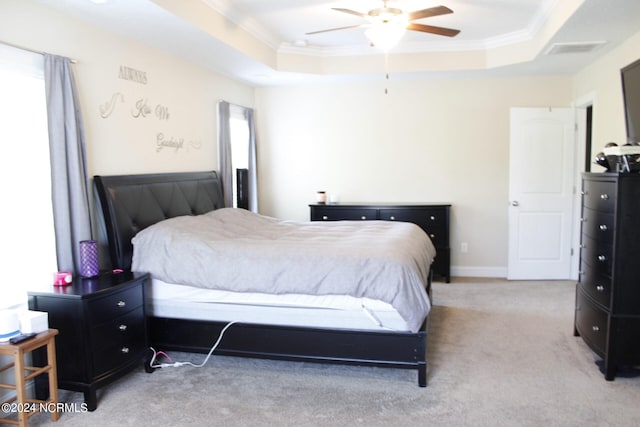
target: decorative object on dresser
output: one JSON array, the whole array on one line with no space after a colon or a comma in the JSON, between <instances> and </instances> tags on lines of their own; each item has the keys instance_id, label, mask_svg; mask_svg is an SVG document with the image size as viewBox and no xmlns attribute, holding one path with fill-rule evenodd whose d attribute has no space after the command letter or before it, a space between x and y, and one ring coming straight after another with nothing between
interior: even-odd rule
<instances>
[{"instance_id":1,"label":"decorative object on dresser","mask_svg":"<svg viewBox=\"0 0 640 427\"><path fill-rule=\"evenodd\" d=\"M146 338L146 323L144 303L144 292L145 284L149 279L149 274L117 273L109 273L90 278L76 278L71 285L64 287L57 286L46 292L29 292L29 309L48 312L50 326L59 330L56 349L58 365L58 383L60 388L70 390L84 392L85 402L90 412L97 408L96 390L120 377L135 367L143 368L143 361L148 349ZM47 395L49 391L46 383L36 381L36 393L40 398Z\"/></svg>"},{"instance_id":2,"label":"decorative object on dresser","mask_svg":"<svg viewBox=\"0 0 640 427\"><path fill-rule=\"evenodd\" d=\"M640 254L640 228L637 223L640 216L640 175L616 173L584 173L582 181L582 204L581 227L580 264L579 280L576 291L574 335L580 335L588 346L603 359L604 379L613 381L620 366L640 365L640 291L638 272L634 265Z\"/></svg>"},{"instance_id":3,"label":"decorative object on dresser","mask_svg":"<svg viewBox=\"0 0 640 427\"><path fill-rule=\"evenodd\" d=\"M342 203L329 205L321 204L310 204L310 221L364 220L384 220L410 222L419 226L428 234L436 248L436 257L432 266L434 273L445 278L446 282L450 283L450 245L449 241L450 225L450 204L357 204Z\"/></svg>"}]
</instances>

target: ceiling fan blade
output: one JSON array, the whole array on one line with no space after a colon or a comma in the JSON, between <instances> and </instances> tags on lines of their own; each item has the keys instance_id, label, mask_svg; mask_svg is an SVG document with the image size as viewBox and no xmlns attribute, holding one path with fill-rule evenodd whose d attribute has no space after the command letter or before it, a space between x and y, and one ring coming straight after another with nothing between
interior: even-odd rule
<instances>
[{"instance_id":1,"label":"ceiling fan blade","mask_svg":"<svg viewBox=\"0 0 640 427\"><path fill-rule=\"evenodd\" d=\"M411 23L405 28L409 30L417 31L439 35L451 37L455 36L461 31L459 30L441 27L426 25L414 23Z\"/></svg>"},{"instance_id":2,"label":"ceiling fan blade","mask_svg":"<svg viewBox=\"0 0 640 427\"><path fill-rule=\"evenodd\" d=\"M365 18L369 15L363 13L348 9L342 8L332 8L332 9L337 11L346 13L358 16L364 18Z\"/></svg>"},{"instance_id":3,"label":"ceiling fan blade","mask_svg":"<svg viewBox=\"0 0 640 427\"><path fill-rule=\"evenodd\" d=\"M342 30L356 28L364 26L362 25L352 25L350 26L340 27L322 30L304 33L307 35L310 35L328 32Z\"/></svg>"},{"instance_id":4,"label":"ceiling fan blade","mask_svg":"<svg viewBox=\"0 0 640 427\"><path fill-rule=\"evenodd\" d=\"M452 10L445 6L439 6L430 8L416 11L408 13L408 17L410 21L428 17L430 17L453 13Z\"/></svg>"}]
</instances>

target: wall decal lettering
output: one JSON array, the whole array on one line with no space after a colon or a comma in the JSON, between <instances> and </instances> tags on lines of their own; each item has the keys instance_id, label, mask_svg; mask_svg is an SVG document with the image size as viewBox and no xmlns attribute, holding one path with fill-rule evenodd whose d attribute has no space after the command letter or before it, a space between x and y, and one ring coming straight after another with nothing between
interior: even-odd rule
<instances>
[{"instance_id":1,"label":"wall decal lettering","mask_svg":"<svg viewBox=\"0 0 640 427\"><path fill-rule=\"evenodd\" d=\"M145 71L138 70L125 66L121 65L119 69L118 78L125 80L131 81L142 84L147 84L147 76Z\"/></svg>"},{"instance_id":2,"label":"wall decal lettering","mask_svg":"<svg viewBox=\"0 0 640 427\"><path fill-rule=\"evenodd\" d=\"M171 148L175 151L173 152L177 152L181 149L185 148L185 138L176 138L172 136L168 138L160 131L156 136L156 152L160 152L166 148ZM200 149L203 144L199 141L187 141L187 152L189 147L195 149Z\"/></svg>"},{"instance_id":3,"label":"wall decal lettering","mask_svg":"<svg viewBox=\"0 0 640 427\"><path fill-rule=\"evenodd\" d=\"M155 109L155 113L156 117L160 120L169 120L169 116L170 116L168 107L158 104Z\"/></svg>"},{"instance_id":4,"label":"wall decal lettering","mask_svg":"<svg viewBox=\"0 0 640 427\"><path fill-rule=\"evenodd\" d=\"M132 90L114 91L110 99L99 106L99 113L101 118L117 121L122 128L124 133L128 124L123 120L141 120L145 125L132 127L137 132L141 127L147 132L155 132L154 146L156 153L165 152L177 153L183 151L200 150L203 145L202 140L166 135L162 132L154 131L145 122L156 121L168 122L171 117L170 108L166 105L150 101L146 93ZM118 69L117 78L143 85L147 85L148 81L147 73L121 64ZM123 108L124 116L115 114L116 108ZM116 87L120 88L123 84L119 83ZM126 105L119 107L120 103ZM127 89L133 89L129 85ZM125 104L125 92L127 101Z\"/></svg>"},{"instance_id":5,"label":"wall decal lettering","mask_svg":"<svg viewBox=\"0 0 640 427\"><path fill-rule=\"evenodd\" d=\"M151 109L148 105L147 103L147 99L138 99L140 100L136 101L135 106L132 110L132 115L134 118L145 117L149 114L151 113Z\"/></svg>"},{"instance_id":6,"label":"wall decal lettering","mask_svg":"<svg viewBox=\"0 0 640 427\"><path fill-rule=\"evenodd\" d=\"M121 92L117 92L112 95L112 99L103 104L99 107L100 111L101 118L108 118L113 112L115 108L116 104L119 99L122 104L124 101L124 96Z\"/></svg>"}]
</instances>

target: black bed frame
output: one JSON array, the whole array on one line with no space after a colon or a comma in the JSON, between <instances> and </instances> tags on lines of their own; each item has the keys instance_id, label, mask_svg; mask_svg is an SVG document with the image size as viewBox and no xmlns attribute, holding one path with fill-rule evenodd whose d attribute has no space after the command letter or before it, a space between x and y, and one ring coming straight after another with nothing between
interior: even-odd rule
<instances>
[{"instance_id":1,"label":"black bed frame","mask_svg":"<svg viewBox=\"0 0 640 427\"><path fill-rule=\"evenodd\" d=\"M364 365L417 369L419 387L427 386L426 341L427 329L426 319L418 333L378 332L358 330L331 329L238 323L230 327L216 350L216 354L287 360ZM182 215L198 215L224 206L220 180L215 171L157 174L105 176L95 176L94 180L106 228L112 267L127 270L131 269L132 250L131 238L139 231L161 220ZM148 321L150 345L157 349L192 352L207 353L227 323L155 317L150 317ZM430 295L431 274L426 288Z\"/></svg>"}]
</instances>

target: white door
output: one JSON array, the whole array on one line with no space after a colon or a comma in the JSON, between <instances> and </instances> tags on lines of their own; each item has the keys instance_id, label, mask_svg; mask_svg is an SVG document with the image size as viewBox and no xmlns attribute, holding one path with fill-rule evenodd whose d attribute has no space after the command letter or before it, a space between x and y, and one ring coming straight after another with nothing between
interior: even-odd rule
<instances>
[{"instance_id":1,"label":"white door","mask_svg":"<svg viewBox=\"0 0 640 427\"><path fill-rule=\"evenodd\" d=\"M519 280L569 279L571 274L572 208L574 194L575 144L574 110L569 108L515 108L511 109L509 199L509 232L508 279Z\"/></svg>"}]
</instances>

